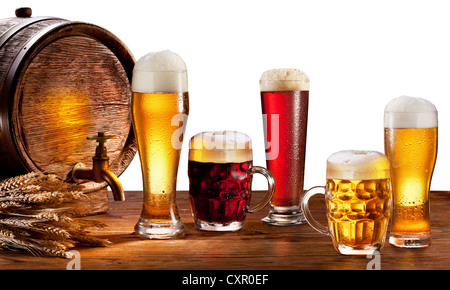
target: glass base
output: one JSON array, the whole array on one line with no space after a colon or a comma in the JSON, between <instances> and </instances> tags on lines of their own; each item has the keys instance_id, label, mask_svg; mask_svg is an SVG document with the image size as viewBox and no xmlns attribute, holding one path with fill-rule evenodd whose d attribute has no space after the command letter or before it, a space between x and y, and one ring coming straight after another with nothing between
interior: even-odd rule
<instances>
[{"instance_id":1,"label":"glass base","mask_svg":"<svg viewBox=\"0 0 450 290\"><path fill-rule=\"evenodd\" d=\"M242 228L243 222L233 222L224 224L207 222L203 221L195 221L194 223L196 228L202 231L226 232L230 232L239 230Z\"/></svg>"},{"instance_id":2,"label":"glass base","mask_svg":"<svg viewBox=\"0 0 450 290\"><path fill-rule=\"evenodd\" d=\"M148 220L141 217L135 226L135 232L141 236L151 239L168 239L182 237L184 236L184 225L181 220L175 221L171 221L157 222L152 220Z\"/></svg>"},{"instance_id":3,"label":"glass base","mask_svg":"<svg viewBox=\"0 0 450 290\"><path fill-rule=\"evenodd\" d=\"M284 207L272 206L271 204L269 215L261 220L262 222L267 224L279 226L291 226L305 224L306 220L300 208L300 206Z\"/></svg>"},{"instance_id":4,"label":"glass base","mask_svg":"<svg viewBox=\"0 0 450 290\"><path fill-rule=\"evenodd\" d=\"M197 229L207 231L236 231L242 228L243 224L243 222L237 221L229 223L224 224L220 223L214 223L203 221L195 221L195 225Z\"/></svg>"},{"instance_id":5,"label":"glass base","mask_svg":"<svg viewBox=\"0 0 450 290\"><path fill-rule=\"evenodd\" d=\"M429 233L413 234L404 234L392 233L389 239L390 244L391 244L397 247L410 248L420 248L427 247L431 245L431 233L427 232Z\"/></svg>"},{"instance_id":6,"label":"glass base","mask_svg":"<svg viewBox=\"0 0 450 290\"><path fill-rule=\"evenodd\" d=\"M364 256L372 254L376 251L380 250L381 246L380 244L376 244L374 245L364 245L356 246L340 245L336 245L336 249L340 254L345 255L364 255Z\"/></svg>"}]
</instances>

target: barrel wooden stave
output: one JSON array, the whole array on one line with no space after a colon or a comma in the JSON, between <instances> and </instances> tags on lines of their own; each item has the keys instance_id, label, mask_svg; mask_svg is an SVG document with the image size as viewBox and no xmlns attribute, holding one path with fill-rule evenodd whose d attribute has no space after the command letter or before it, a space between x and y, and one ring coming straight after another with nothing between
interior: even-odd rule
<instances>
[{"instance_id":1,"label":"barrel wooden stave","mask_svg":"<svg viewBox=\"0 0 450 290\"><path fill-rule=\"evenodd\" d=\"M131 123L130 105L131 95L130 79L135 59L123 43L107 30L92 24L70 21L50 17L37 19L35 23L24 25L23 21L33 22L28 18L9 18L0 20L0 38L20 25L25 26L10 36L0 47L0 145L0 161L3 165L0 169L0 178L23 174L31 171L55 174L63 180L76 162L81 162L90 167L97 143L85 139L102 131L118 136L107 142L111 170L119 176L131 162L137 150ZM86 192L105 187L107 183L86 182L85 186Z\"/></svg>"}]
</instances>

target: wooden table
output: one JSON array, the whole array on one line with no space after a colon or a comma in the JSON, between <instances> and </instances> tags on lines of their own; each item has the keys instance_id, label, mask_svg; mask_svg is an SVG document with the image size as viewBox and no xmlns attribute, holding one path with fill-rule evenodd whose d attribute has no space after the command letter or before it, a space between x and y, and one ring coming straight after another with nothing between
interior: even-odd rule
<instances>
[{"instance_id":1,"label":"wooden table","mask_svg":"<svg viewBox=\"0 0 450 290\"><path fill-rule=\"evenodd\" d=\"M170 240L148 240L133 234L134 226L140 214L142 203L142 192L126 192L126 202L115 202L110 198L110 210L105 214L89 217L106 223L107 227L92 234L110 239L113 245L103 248L75 248L80 254L81 269L110 269L209 270L275 270L322 269L343 269L366 270L373 257L340 255L334 250L330 237L319 234L306 224L292 227L278 227L264 224L259 220L267 214L267 207L258 213L247 216L244 228L236 232L204 232L195 229L190 211L187 192L178 192L177 199L179 211L186 228L185 238ZM387 242L379 255L380 269L450 269L450 192L432 192L431 197L432 229L433 244L428 248L416 249L396 248ZM71 260L51 257L37 257L21 252L1 251L0 256L0 269L65 269ZM315 208L320 208L323 203L318 197L312 201ZM325 214L321 208L313 212L315 216Z\"/></svg>"}]
</instances>

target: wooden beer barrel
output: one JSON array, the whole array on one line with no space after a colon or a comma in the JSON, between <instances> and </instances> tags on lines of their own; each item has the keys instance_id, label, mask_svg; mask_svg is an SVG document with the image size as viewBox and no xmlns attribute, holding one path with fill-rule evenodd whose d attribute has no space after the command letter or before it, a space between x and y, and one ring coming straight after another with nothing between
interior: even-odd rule
<instances>
[{"instance_id":1,"label":"wooden beer barrel","mask_svg":"<svg viewBox=\"0 0 450 290\"><path fill-rule=\"evenodd\" d=\"M31 17L31 9L16 9L16 17L0 19L0 179L32 172L52 173L64 180L76 163L82 162L88 167L92 167L92 161L97 143L86 139L102 131L118 137L106 143L111 171L119 176L131 162L136 152L135 140L131 122L130 106L131 98L131 78L135 60L125 45L112 33L98 26L87 23L71 21L55 17ZM83 185L87 192L106 187L106 183L87 182Z\"/></svg>"}]
</instances>

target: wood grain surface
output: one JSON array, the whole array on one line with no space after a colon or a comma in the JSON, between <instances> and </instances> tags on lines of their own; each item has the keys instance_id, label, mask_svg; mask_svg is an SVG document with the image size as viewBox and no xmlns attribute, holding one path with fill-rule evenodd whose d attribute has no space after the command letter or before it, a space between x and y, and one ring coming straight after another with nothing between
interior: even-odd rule
<instances>
[{"instance_id":1,"label":"wood grain surface","mask_svg":"<svg viewBox=\"0 0 450 290\"><path fill-rule=\"evenodd\" d=\"M137 150L132 129L130 108L131 96L131 78L135 60L128 48L112 33L96 25L50 17L19 17L0 20L0 120L2 125L0 129L0 162L0 177L5 178L32 172L52 173L64 180L76 163L83 163L90 168L97 143L86 139L101 132L118 137L107 142L110 170L119 176L131 162ZM105 187L106 183L87 182L83 184L85 192Z\"/></svg>"},{"instance_id":2,"label":"wood grain surface","mask_svg":"<svg viewBox=\"0 0 450 290\"><path fill-rule=\"evenodd\" d=\"M126 192L127 200L123 202L114 202L109 192L110 208L108 213L84 218L100 220L108 226L92 234L108 238L113 244L105 248L74 248L79 252L81 269L106 269L191 270L307 270L325 269L334 270L366 270L373 257L359 256L342 256L334 250L330 237L317 233L307 224L290 227L277 227L264 224L259 220L267 214L267 208L256 214L248 215L243 229L236 232L205 232L195 229L190 211L187 192L178 192L177 202L181 217L186 227L185 237L173 240L148 240L134 234L134 226L140 214L142 203L142 192ZM397 248L387 243L380 253L380 270L409 269L450 269L450 192L432 192L431 197L432 229L432 244L429 248L415 249L405 249ZM70 259L47 257L37 257L21 252L1 251L0 256L0 269L66 269ZM318 217L324 215L324 202L318 197L312 200L313 214Z\"/></svg>"}]
</instances>

